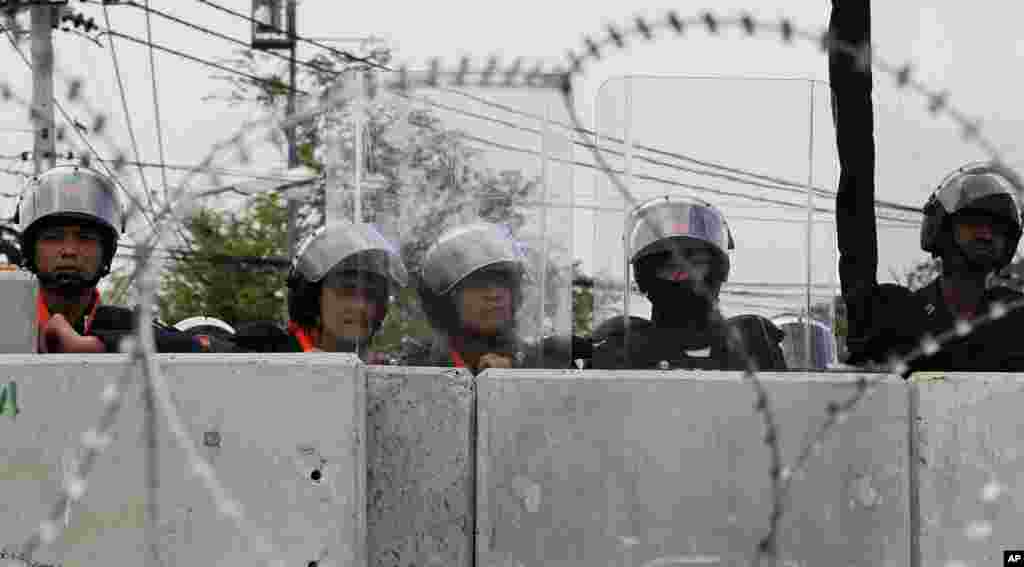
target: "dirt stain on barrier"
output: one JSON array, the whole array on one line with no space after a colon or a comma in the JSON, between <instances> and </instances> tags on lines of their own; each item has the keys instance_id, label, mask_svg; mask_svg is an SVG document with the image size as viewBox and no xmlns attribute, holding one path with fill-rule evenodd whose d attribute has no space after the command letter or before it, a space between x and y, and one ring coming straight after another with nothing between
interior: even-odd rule
<instances>
[{"instance_id":1,"label":"dirt stain on barrier","mask_svg":"<svg viewBox=\"0 0 1024 567\"><path fill-rule=\"evenodd\" d=\"M0 481L49 481L51 472L50 467L44 464L36 463L6 463L0 465Z\"/></svg>"},{"instance_id":2,"label":"dirt stain on barrier","mask_svg":"<svg viewBox=\"0 0 1024 567\"><path fill-rule=\"evenodd\" d=\"M144 527L145 517L145 502L143 498L133 498L114 511L92 511L80 503L76 504L73 511L71 523L63 533L62 539L65 544L77 544L94 543L106 531L126 529L140 529Z\"/></svg>"}]
</instances>

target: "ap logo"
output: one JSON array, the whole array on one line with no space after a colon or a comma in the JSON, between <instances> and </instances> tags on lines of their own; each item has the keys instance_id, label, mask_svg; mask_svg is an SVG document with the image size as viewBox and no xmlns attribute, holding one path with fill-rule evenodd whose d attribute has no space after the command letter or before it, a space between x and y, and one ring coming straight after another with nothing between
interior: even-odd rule
<instances>
[{"instance_id":1,"label":"ap logo","mask_svg":"<svg viewBox=\"0 0 1024 567\"><path fill-rule=\"evenodd\" d=\"M1024 567L1024 551L1020 550L1004 550L1004 567L1009 566Z\"/></svg>"}]
</instances>

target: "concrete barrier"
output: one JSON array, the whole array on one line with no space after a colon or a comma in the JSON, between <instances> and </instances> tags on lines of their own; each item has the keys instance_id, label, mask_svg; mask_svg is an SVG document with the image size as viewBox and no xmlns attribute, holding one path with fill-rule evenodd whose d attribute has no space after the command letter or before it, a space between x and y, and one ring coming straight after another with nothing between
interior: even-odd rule
<instances>
[{"instance_id":1,"label":"concrete barrier","mask_svg":"<svg viewBox=\"0 0 1024 567\"><path fill-rule=\"evenodd\" d=\"M164 355L159 358L184 422L255 529L283 552L287 564L328 566L346 564L400 567L427 565L744 565L768 528L771 503L768 454L753 391L738 373L490 370L476 379L455 369L362 366L348 355L268 355ZM998 561L1002 549L1019 548L1024 500L1018 406L1024 390L1022 375L948 375L939 380L911 384L889 377L826 441L805 478L796 480L781 526L781 556L791 565L918 565ZM102 388L126 369L124 356L0 356L0 551L14 552L50 511L85 430L96 425ZM74 566L142 564L146 497L139 388L130 391L116 428L115 442L99 460L84 500L73 506L62 538L35 556L37 563ZM160 539L165 565L256 564L260 550L217 513L210 496L190 471L159 417L160 521L150 534ZM854 392L855 374L762 374L778 421L784 464L789 464L824 419L827 402L844 400ZM12 414L10 382L16 384L17 416Z\"/></svg>"},{"instance_id":2,"label":"concrete barrier","mask_svg":"<svg viewBox=\"0 0 1024 567\"><path fill-rule=\"evenodd\" d=\"M1024 376L1017 374L991 375L950 373L914 384L918 418L915 430L919 460L920 514L920 544L923 565L952 565L956 560L968 565L1002 565L1002 550L1024 549L1024 418Z\"/></svg>"},{"instance_id":3,"label":"concrete barrier","mask_svg":"<svg viewBox=\"0 0 1024 567\"><path fill-rule=\"evenodd\" d=\"M365 377L355 358L345 355L275 355L264 357L237 355L163 355L159 358L183 421L233 497L243 504L247 523L282 552L287 565L352 565L364 561L365 521ZM126 368L124 356L54 356L7 356L0 358L0 377L17 383L19 413L14 419L0 416L0 547L13 552L52 510L65 470L74 461L82 432L94 426L101 411L100 392ZM84 499L72 507L62 538L36 555L36 562L76 566L144 565L145 485L140 390L132 389L115 428L116 440L98 460ZM260 565L260 548L241 534L231 521L218 516L209 492L189 472L183 452L177 448L159 417L160 522L152 534L159 538L166 565Z\"/></svg>"},{"instance_id":4,"label":"concrete barrier","mask_svg":"<svg viewBox=\"0 0 1024 567\"><path fill-rule=\"evenodd\" d=\"M755 395L738 373L555 371L488 371L479 377L478 564L482 566L671 565L677 564L746 565L759 539L767 533L771 508L769 458L760 417L753 412ZM907 385L890 378L824 443L822 455L811 459L809 475L794 484L791 503L782 522L781 555L795 565L907 565L909 560L908 445ZM763 374L778 421L784 463L792 463L806 435L824 420L826 402L846 399L854 390L852 375Z\"/></svg>"},{"instance_id":5,"label":"concrete barrier","mask_svg":"<svg viewBox=\"0 0 1024 567\"><path fill-rule=\"evenodd\" d=\"M472 375L456 369L371 366L367 368L368 392L367 436L368 480L367 551L370 565L374 567L472 566L473 484L471 474L474 394Z\"/></svg>"}]
</instances>

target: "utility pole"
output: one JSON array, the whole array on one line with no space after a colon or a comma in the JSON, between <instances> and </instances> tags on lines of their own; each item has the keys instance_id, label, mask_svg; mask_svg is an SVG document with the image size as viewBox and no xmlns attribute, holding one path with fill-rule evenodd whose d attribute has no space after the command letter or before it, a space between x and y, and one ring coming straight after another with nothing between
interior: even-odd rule
<instances>
[{"instance_id":1,"label":"utility pole","mask_svg":"<svg viewBox=\"0 0 1024 567\"><path fill-rule=\"evenodd\" d=\"M289 121L296 112L297 66L296 44L297 28L296 0L288 0L288 21L290 22L288 31L291 41L289 65L289 86L286 115ZM287 221L288 253L289 259L294 259L298 243L298 216L300 205L298 200L286 196L287 206ZM299 164L296 126L290 122L287 130L288 150L288 169L298 168Z\"/></svg>"},{"instance_id":2,"label":"utility pole","mask_svg":"<svg viewBox=\"0 0 1024 567\"><path fill-rule=\"evenodd\" d=\"M30 6L31 20L31 46L33 82L31 117L34 133L33 155L35 174L37 175L55 166L56 162L54 106L53 51L52 30L55 24L55 8L46 2L40 2Z\"/></svg>"}]
</instances>

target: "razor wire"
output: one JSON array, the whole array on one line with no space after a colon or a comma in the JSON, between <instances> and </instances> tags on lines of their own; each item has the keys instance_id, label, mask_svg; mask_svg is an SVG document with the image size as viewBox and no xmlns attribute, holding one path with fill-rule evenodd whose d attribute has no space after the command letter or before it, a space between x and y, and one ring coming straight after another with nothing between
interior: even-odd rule
<instances>
[{"instance_id":1,"label":"razor wire","mask_svg":"<svg viewBox=\"0 0 1024 567\"><path fill-rule=\"evenodd\" d=\"M542 64L523 71L521 60L500 69L497 58L490 58L482 68L473 71L468 57L455 70L445 70L436 58L426 72L415 72L403 67L398 70L399 79L392 82L371 81L371 97L380 89L405 91L441 85L560 89L578 132L585 139L573 100L572 78L582 74L587 62L601 60L605 48L626 49L628 40L636 37L652 42L661 30L680 36L688 29L702 29L714 36L727 27L742 29L749 38L769 28L788 43L798 39L817 44L822 51L837 50L853 55L864 69L871 66L895 78L897 87L909 89L925 97L933 116L944 112L957 123L964 138L977 144L996 162L1002 161L997 150L981 133L981 125L948 104L948 93L932 90L913 79L912 66L892 66L875 57L871 47L863 49L831 39L827 33L804 32L785 19L778 22L762 22L748 15L721 18L708 11L686 19L671 11L664 20L635 19L631 28L608 27L604 39L585 38L585 52L569 51L569 70L544 71ZM326 103L287 117L275 116L244 128L242 132L216 145L203 162L189 171L187 178L154 221L157 227L146 243L136 270L141 301L137 341L124 347L142 367L179 445L188 453L193 470L214 496L219 512L244 528L245 519L241 506L231 498L208 463L204 461L182 425L156 361L151 309L156 292L156 267L150 256L166 226L182 221L201 198L215 195L215 190L191 194L188 182L201 171L210 169L219 154L234 149L245 162L245 134L261 126L286 127L295 125L341 103L345 97L334 95ZM757 377L758 370L733 329L727 333L731 346L748 361L744 376L751 382L757 396L755 408L763 417L765 428L764 441L772 453L773 510L768 534L758 542L755 558L758 563L764 555L776 556L779 525L793 480L804 473L811 456L820 452L824 438L852 413L882 379L857 378L857 394L842 402L830 402L826 407L826 421L790 468L782 465L774 416L765 387ZM912 361L937 352L951 340L964 336L1024 305L1024 300L1006 304L995 302L988 313L970 320L959 320L954 328L938 336L922 338L920 345L906 357L892 359L884 369L904 377ZM70 501L80 499L85 490L87 467L79 468L80 478L68 478L55 510L57 518ZM29 558L39 545L54 542L60 528L52 519L43 522L24 547L23 556ZM590 144L596 160L626 200L635 206L637 201L600 154L596 144ZM120 400L116 394L104 394L106 410L98 431L106 431L102 424L115 419ZM91 437L82 444L97 451L104 445ZM725 328L725 320L715 308L712 320L720 328ZM243 529L264 551L271 549L262 539ZM3 82L0 89L6 101L14 97L10 87ZM217 179L217 172L206 171L212 181Z\"/></svg>"}]
</instances>

